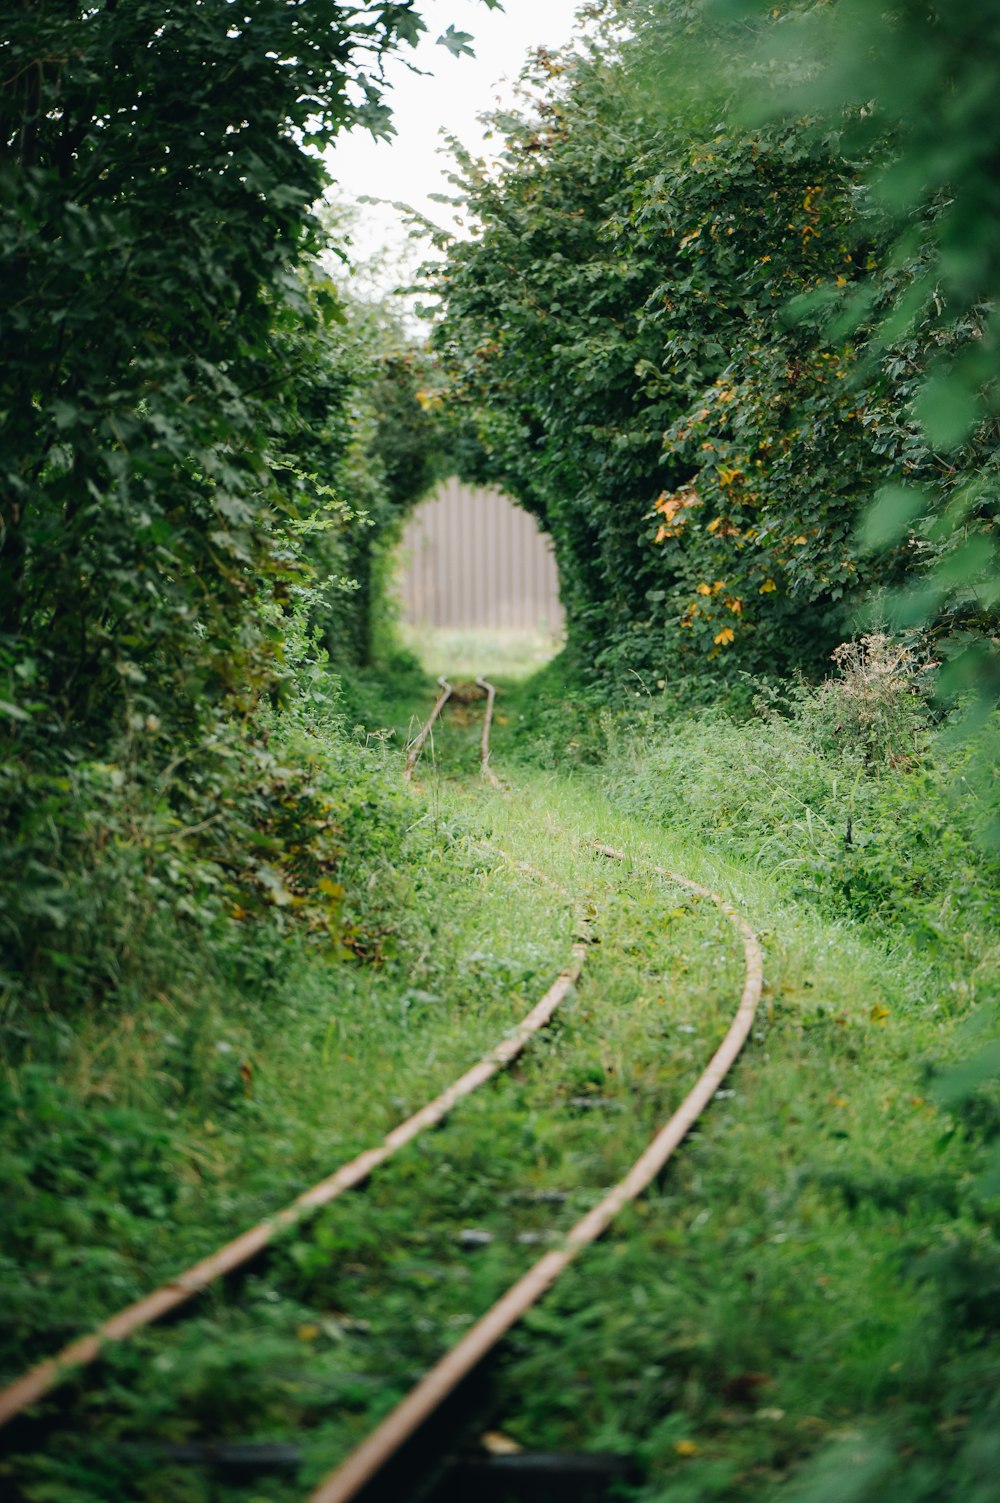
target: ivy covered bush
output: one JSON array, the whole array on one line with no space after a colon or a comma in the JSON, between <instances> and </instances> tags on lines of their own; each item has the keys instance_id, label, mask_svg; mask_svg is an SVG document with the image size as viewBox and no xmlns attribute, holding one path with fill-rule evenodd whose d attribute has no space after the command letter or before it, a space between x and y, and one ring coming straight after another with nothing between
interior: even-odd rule
<instances>
[{"instance_id":1,"label":"ivy covered bush","mask_svg":"<svg viewBox=\"0 0 1000 1503\"><path fill-rule=\"evenodd\" d=\"M330 239L314 207L328 180L321 152L352 124L387 131L380 62L387 51L416 42L424 26L411 1L389 7L256 0L238 13L227 0L10 6L0 38L0 957L0 996L21 1007L109 997L161 934L235 923L260 910L279 927L295 916L339 942L347 930L334 919L353 806L380 799L364 758L329 724L326 759L286 762L274 747L273 709L296 694L298 636L342 664L364 657L369 645L365 582L372 537L425 482L419 355L387 316L360 304L319 269ZM413 434L404 454L394 452L385 427L405 414Z\"/></svg>"},{"instance_id":2,"label":"ivy covered bush","mask_svg":"<svg viewBox=\"0 0 1000 1503\"><path fill-rule=\"evenodd\" d=\"M996 445L984 424L964 435L962 452L943 458L919 417L928 374L944 352L976 338L972 311L943 304L926 276L934 250L934 209L923 205L900 248L895 221L871 190L872 162L888 150L885 137L847 140L847 118L780 111L750 123L740 50L801 6L779 7L752 31L708 16L723 9L662 0L641 0L607 9L576 52L537 55L523 76L520 108L494 117L507 148L497 172L459 154L457 180L476 234L453 245L435 286L444 311L435 339L455 404L479 435L466 467L507 487L555 538L574 649L581 660L620 680L630 668L661 680L818 669L875 595L913 586L958 545L911 499L903 527L872 520L872 499L912 485L955 485L992 472ZM984 630L983 591L940 589L931 616L953 631ZM966 505L982 506L981 484Z\"/></svg>"}]
</instances>

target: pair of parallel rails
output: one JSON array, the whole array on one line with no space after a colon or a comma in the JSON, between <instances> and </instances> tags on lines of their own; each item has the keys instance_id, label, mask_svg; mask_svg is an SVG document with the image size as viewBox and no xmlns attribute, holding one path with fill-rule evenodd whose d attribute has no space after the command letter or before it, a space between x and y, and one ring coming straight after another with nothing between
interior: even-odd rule
<instances>
[{"instance_id":1,"label":"pair of parallel rails","mask_svg":"<svg viewBox=\"0 0 1000 1503\"><path fill-rule=\"evenodd\" d=\"M739 1001L722 1041L688 1094L621 1180L568 1231L560 1246L544 1253L413 1387L403 1400L312 1492L309 1503L351 1503L435 1414L583 1250L599 1238L623 1208L650 1186L714 1097L749 1037L761 995L763 961L760 943L747 921L720 895L682 875L650 863L638 863L645 871L717 906L742 940L745 979ZM423 1132L441 1122L456 1105L512 1064L545 1026L580 979L589 947L587 918L577 904L578 930L568 963L528 1014L474 1065L374 1145L302 1193L284 1207L108 1319L0 1391L0 1427L29 1410L66 1379L95 1363L110 1344L120 1342L189 1302L208 1287L261 1254L276 1238L358 1185ZM442 675L434 708L407 748L403 777L411 783L423 748L455 690ZM487 697L480 747L480 775L494 788L501 786L490 766L490 740L497 689L481 676L475 686ZM628 854L607 844L593 843L594 852L612 862L628 865ZM525 863L515 864L526 876L557 886Z\"/></svg>"}]
</instances>

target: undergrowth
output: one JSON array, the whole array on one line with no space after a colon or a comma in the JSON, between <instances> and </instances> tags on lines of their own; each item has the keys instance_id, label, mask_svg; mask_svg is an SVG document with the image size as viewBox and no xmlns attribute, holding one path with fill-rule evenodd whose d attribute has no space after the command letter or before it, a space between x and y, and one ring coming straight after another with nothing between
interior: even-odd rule
<instances>
[{"instance_id":1,"label":"undergrowth","mask_svg":"<svg viewBox=\"0 0 1000 1503\"><path fill-rule=\"evenodd\" d=\"M721 708L707 708L694 715L652 711L638 730L628 731L604 717L609 749L602 782L613 804L641 819L684 830L689 837L774 875L790 892L833 916L848 916L891 937L903 934L915 944L965 955L968 984L996 997L995 917L1000 903L1000 842L996 838L1000 799L1000 717L982 727L977 737L956 737L950 724L934 725L915 658L890 652L884 637L838 650L839 674L815 690L802 686L756 696L755 714L737 716Z\"/></svg>"},{"instance_id":2,"label":"undergrowth","mask_svg":"<svg viewBox=\"0 0 1000 1503\"><path fill-rule=\"evenodd\" d=\"M609 703L556 661L526 685L501 684L493 760L511 795L489 793L475 777L481 711L464 683L423 754L414 797L399 790L401 746L433 690L413 659L335 690L321 658L304 651L295 696L260 726L268 799L251 805L257 833L236 866L200 835L190 869L215 873L202 913L151 900L162 852L142 835L131 949L107 947L116 961L63 1008L47 971L36 1008L12 992L6 1016L2 1158L13 1211L3 1250L4 1368L11 1375L276 1207L383 1134L503 1035L564 964L574 924L566 900L497 854L538 867L591 908L597 940L577 994L517 1066L355 1192L285 1238L264 1265L200 1303L183 1322L145 1333L49 1410L57 1444L5 1462L8 1487L32 1503L94 1503L112 1496L168 1503L221 1503L242 1495L208 1471L171 1462L163 1447L188 1440L294 1441L304 1456L299 1478L259 1478L253 1497L286 1503L332 1464L501 1291L624 1171L714 1044L738 994L739 952L718 916L647 875L640 862L654 860L730 895L763 935L767 956L765 999L749 1050L669 1172L566 1276L507 1342L492 1379L497 1428L526 1448L620 1450L641 1477L627 1494L644 1503L987 1501L995 1474L998 1245L989 1220L998 1192L996 856L980 838L993 804L987 746L952 743L909 668L876 714L845 716L842 683L757 692L757 708L689 708L626 684ZM307 832L319 799L332 809L329 868L279 823ZM637 871L598 864L587 844L598 837L625 848ZM121 828L96 848L132 860ZM260 763L249 762L246 783L261 798Z\"/></svg>"}]
</instances>

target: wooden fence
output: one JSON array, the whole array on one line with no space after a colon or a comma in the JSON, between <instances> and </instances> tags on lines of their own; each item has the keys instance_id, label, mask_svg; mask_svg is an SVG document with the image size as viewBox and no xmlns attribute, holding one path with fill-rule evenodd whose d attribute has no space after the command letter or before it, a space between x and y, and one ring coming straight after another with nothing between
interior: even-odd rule
<instances>
[{"instance_id":1,"label":"wooden fence","mask_svg":"<svg viewBox=\"0 0 1000 1503\"><path fill-rule=\"evenodd\" d=\"M558 594L558 577L551 544L532 518L498 491L468 487L453 479L446 482L413 512L402 542L399 592L405 621L410 625L455 628L511 628L561 631L564 617Z\"/></svg>"}]
</instances>

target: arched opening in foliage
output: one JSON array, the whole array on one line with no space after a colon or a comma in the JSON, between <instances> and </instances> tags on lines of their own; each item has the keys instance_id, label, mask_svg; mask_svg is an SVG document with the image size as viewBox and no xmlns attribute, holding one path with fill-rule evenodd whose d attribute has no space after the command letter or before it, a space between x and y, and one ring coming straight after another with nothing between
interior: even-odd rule
<instances>
[{"instance_id":1,"label":"arched opening in foliage","mask_svg":"<svg viewBox=\"0 0 1000 1503\"><path fill-rule=\"evenodd\" d=\"M552 544L530 515L497 489L472 487L453 478L443 482L410 514L397 555L397 589L404 637L430 667L453 665L456 672L473 663L488 672L539 666L556 653L563 639L565 615L560 599L558 571Z\"/></svg>"}]
</instances>

